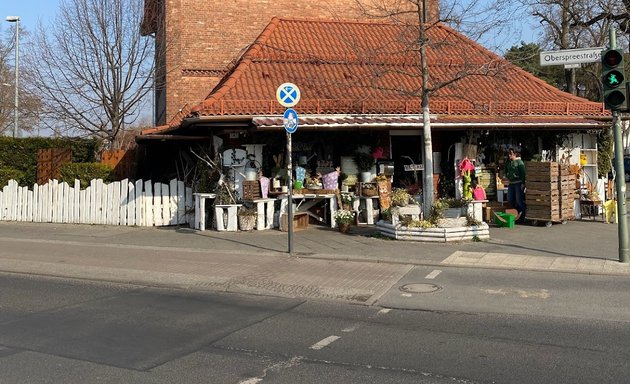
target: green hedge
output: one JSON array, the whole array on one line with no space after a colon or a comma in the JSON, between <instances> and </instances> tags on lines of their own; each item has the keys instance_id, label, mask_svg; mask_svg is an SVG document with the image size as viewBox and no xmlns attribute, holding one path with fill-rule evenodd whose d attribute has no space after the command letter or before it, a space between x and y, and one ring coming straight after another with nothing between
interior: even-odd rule
<instances>
[{"instance_id":1,"label":"green hedge","mask_svg":"<svg viewBox=\"0 0 630 384\"><path fill-rule=\"evenodd\" d=\"M50 138L44 137L22 138L0 137L0 167L10 167L23 173L23 176L20 181L20 185L25 186L31 186L36 182L37 176L37 154L39 149L56 148L68 148L72 150L72 160L75 162L94 162L96 152L100 146L100 140L96 139L68 138Z\"/></svg>"},{"instance_id":2,"label":"green hedge","mask_svg":"<svg viewBox=\"0 0 630 384\"><path fill-rule=\"evenodd\" d=\"M4 166L0 166L0 189L7 185L9 180L16 180L19 184L24 177L24 173L14 168Z\"/></svg>"},{"instance_id":3,"label":"green hedge","mask_svg":"<svg viewBox=\"0 0 630 384\"><path fill-rule=\"evenodd\" d=\"M103 179L105 183L113 181L113 169L105 164L97 163L66 163L60 167L60 182L66 182L71 185L73 184L75 179L80 180L81 188L86 188L92 179Z\"/></svg>"}]
</instances>

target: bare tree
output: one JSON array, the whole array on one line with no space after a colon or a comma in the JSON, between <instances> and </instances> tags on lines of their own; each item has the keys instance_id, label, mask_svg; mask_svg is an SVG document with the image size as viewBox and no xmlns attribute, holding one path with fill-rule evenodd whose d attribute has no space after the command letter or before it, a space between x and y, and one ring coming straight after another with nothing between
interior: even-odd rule
<instances>
[{"instance_id":1,"label":"bare tree","mask_svg":"<svg viewBox=\"0 0 630 384\"><path fill-rule=\"evenodd\" d=\"M606 46L608 38L608 29L611 23L618 25L625 34L625 38L620 40L626 46L630 32L630 16L629 11L630 1L606 0L521 0L534 17L538 19L543 27L541 38L541 46L548 49L567 49ZM565 90L577 95L578 85L586 83L587 95L596 98L600 95L599 82L599 67L595 65L585 65L582 70L569 69L565 70Z\"/></svg>"},{"instance_id":2,"label":"bare tree","mask_svg":"<svg viewBox=\"0 0 630 384\"><path fill-rule=\"evenodd\" d=\"M154 60L153 41L140 36L139 29L142 18L144 0L62 0L55 21L46 27L40 26L33 40L32 49L27 52L29 58L26 70L34 90L39 90L44 101L45 124L57 134L82 134L100 137L108 140L113 145L117 137L125 130L125 126L134 123L140 116L146 100L145 95L151 91Z\"/></svg>"},{"instance_id":3,"label":"bare tree","mask_svg":"<svg viewBox=\"0 0 630 384\"><path fill-rule=\"evenodd\" d=\"M403 26L405 30L395 43L402 46L405 51L417 53L420 66L420 74L413 67L408 70L397 68L399 75L403 70L405 76L416 78L418 86L413 90L390 90L401 92L406 96L420 99L423 124L423 146L422 151L425 169L423 180L423 210L427 216L434 200L433 189L433 166L430 112L430 99L431 95L446 87L456 87L457 82L471 75L493 76L500 72L501 62L490 58L487 62L466 62L466 57L451 58L463 62L453 65L459 69L452 71L447 78L432 75L427 60L427 49L433 47L459 44L449 36L439 41L432 41L429 32L440 22L446 23L475 40L483 39L492 28L508 28L506 16L509 12L509 3L501 1L455 0L441 1L441 9L437 9L433 0L357 0L357 4L365 16L392 21ZM375 72L382 71L381 66L375 66L374 80L383 78L384 74Z\"/></svg>"}]
</instances>

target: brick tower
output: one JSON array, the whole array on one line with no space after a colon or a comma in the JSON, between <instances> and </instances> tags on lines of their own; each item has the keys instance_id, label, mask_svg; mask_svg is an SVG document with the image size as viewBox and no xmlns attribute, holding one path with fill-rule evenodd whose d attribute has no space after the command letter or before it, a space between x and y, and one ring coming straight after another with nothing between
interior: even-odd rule
<instances>
[{"instance_id":1,"label":"brick tower","mask_svg":"<svg viewBox=\"0 0 630 384\"><path fill-rule=\"evenodd\" d=\"M145 0L145 13L142 28L142 34L154 36L156 43L156 121L158 125L168 123L185 104L194 105L204 99L242 53L256 38L273 17L320 19L367 19L365 12L360 10L359 4L371 0L164 0ZM433 20L437 17L437 0L427 0L428 19Z\"/></svg>"}]
</instances>

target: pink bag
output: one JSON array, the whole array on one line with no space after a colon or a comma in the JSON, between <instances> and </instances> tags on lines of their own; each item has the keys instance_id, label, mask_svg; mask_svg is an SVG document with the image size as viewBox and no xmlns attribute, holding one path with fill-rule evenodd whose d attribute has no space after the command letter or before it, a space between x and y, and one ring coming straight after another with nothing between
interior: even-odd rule
<instances>
[{"instance_id":1,"label":"pink bag","mask_svg":"<svg viewBox=\"0 0 630 384\"><path fill-rule=\"evenodd\" d=\"M485 191L482 187L478 185L473 191L473 199L476 200L487 200Z\"/></svg>"},{"instance_id":2,"label":"pink bag","mask_svg":"<svg viewBox=\"0 0 630 384\"><path fill-rule=\"evenodd\" d=\"M268 196L270 180L269 178L262 176L260 177L261 195L263 199L266 199Z\"/></svg>"},{"instance_id":3,"label":"pink bag","mask_svg":"<svg viewBox=\"0 0 630 384\"><path fill-rule=\"evenodd\" d=\"M337 189L338 185L338 180L339 174L337 171L333 171L323 176L322 181L323 185L323 189L327 189L331 190L333 189Z\"/></svg>"}]
</instances>

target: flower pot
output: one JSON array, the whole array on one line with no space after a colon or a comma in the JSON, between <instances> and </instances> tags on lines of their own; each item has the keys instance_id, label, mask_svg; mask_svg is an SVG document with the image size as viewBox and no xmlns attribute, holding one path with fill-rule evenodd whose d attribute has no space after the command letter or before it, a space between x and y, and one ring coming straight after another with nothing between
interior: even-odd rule
<instances>
[{"instance_id":1,"label":"flower pot","mask_svg":"<svg viewBox=\"0 0 630 384\"><path fill-rule=\"evenodd\" d=\"M350 228L350 224L343 223L339 223L338 226L339 231L342 233L346 233L348 232Z\"/></svg>"},{"instance_id":2,"label":"flower pot","mask_svg":"<svg viewBox=\"0 0 630 384\"><path fill-rule=\"evenodd\" d=\"M240 230L245 231L249 231L253 230L256 222L256 216L248 216L240 215L239 217L238 215L239 226Z\"/></svg>"}]
</instances>

